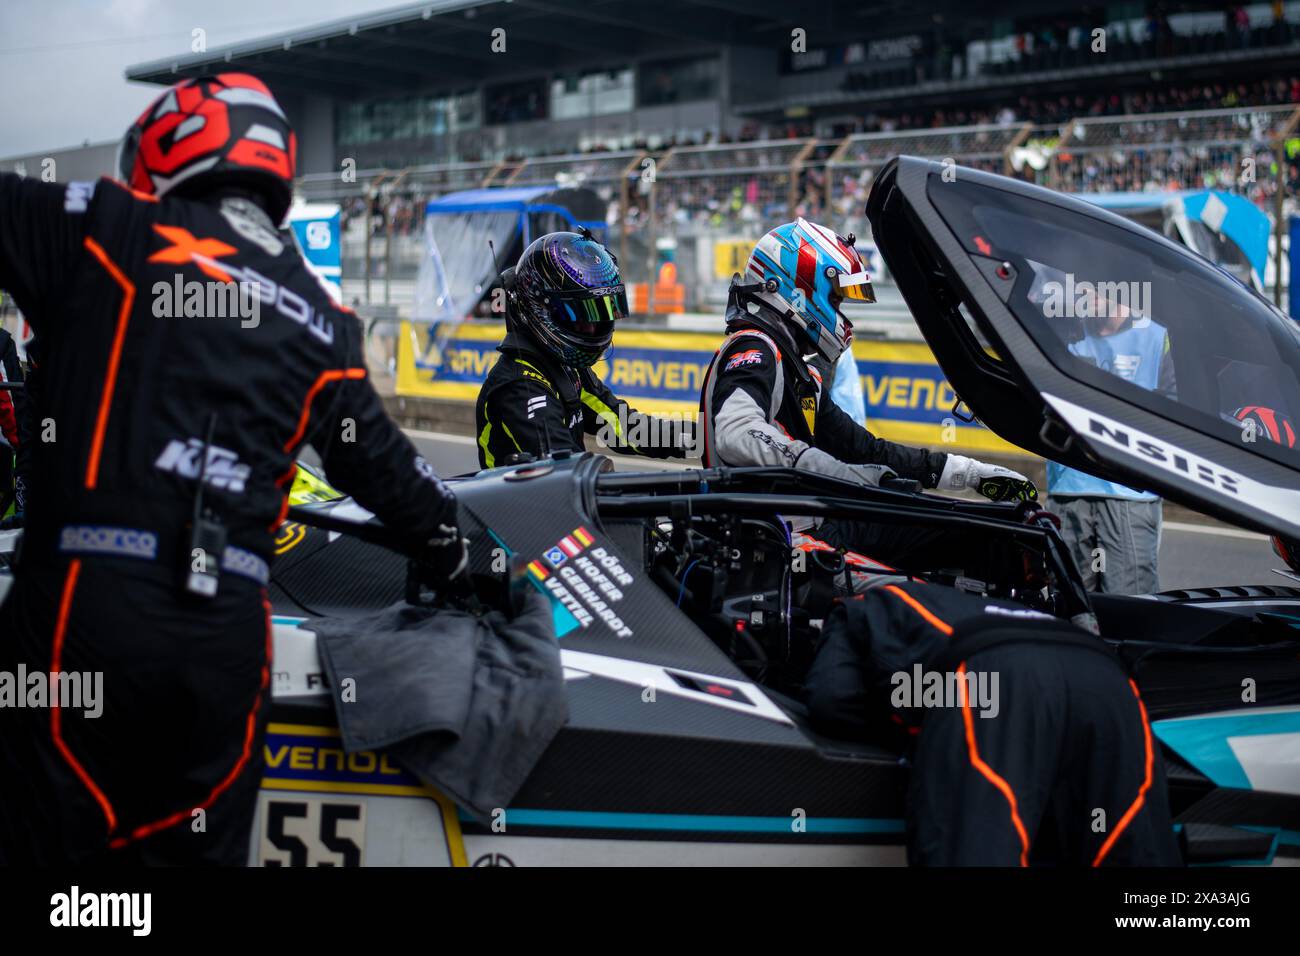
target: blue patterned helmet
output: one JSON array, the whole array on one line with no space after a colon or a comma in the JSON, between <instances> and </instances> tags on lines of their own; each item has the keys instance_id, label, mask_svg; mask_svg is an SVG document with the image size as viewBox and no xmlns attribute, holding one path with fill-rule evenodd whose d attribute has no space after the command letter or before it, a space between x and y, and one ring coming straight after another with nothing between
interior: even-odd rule
<instances>
[{"instance_id":1,"label":"blue patterned helmet","mask_svg":"<svg viewBox=\"0 0 1300 956\"><path fill-rule=\"evenodd\" d=\"M526 248L514 271L513 292L514 315L540 345L554 354L568 367L588 367L597 362L610 344L616 321L628 314L626 292L615 258L606 248L587 233L556 232L539 237Z\"/></svg>"},{"instance_id":2,"label":"blue patterned helmet","mask_svg":"<svg viewBox=\"0 0 1300 956\"><path fill-rule=\"evenodd\" d=\"M875 298L866 268L855 248L854 236L842 237L827 228L800 218L771 230L756 245L748 260L746 280L765 284L756 297L770 306L789 323L797 341L833 363L852 341L852 324L838 309L845 298L874 303Z\"/></svg>"}]
</instances>

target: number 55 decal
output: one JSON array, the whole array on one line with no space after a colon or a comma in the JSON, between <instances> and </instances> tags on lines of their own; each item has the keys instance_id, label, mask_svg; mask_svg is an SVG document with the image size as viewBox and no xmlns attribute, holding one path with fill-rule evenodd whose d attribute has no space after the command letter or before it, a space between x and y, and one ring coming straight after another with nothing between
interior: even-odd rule
<instances>
[{"instance_id":1,"label":"number 55 decal","mask_svg":"<svg viewBox=\"0 0 1300 956\"><path fill-rule=\"evenodd\" d=\"M258 858L261 865L298 867L313 866L331 867L336 866L357 867L362 865L365 829L365 806L363 802L349 802L306 797L287 799L263 795L261 818L262 822Z\"/></svg>"}]
</instances>

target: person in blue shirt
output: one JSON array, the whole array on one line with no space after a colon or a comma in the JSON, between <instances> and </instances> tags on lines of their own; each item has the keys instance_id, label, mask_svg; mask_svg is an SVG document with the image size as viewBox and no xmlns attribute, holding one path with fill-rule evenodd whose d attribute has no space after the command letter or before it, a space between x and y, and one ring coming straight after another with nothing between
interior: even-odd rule
<instances>
[{"instance_id":1,"label":"person in blue shirt","mask_svg":"<svg viewBox=\"0 0 1300 956\"><path fill-rule=\"evenodd\" d=\"M1049 461L1047 465L1048 508L1062 519L1062 532L1089 590L1122 594L1144 594L1159 591L1158 557L1162 523L1162 501L1156 495ZM1125 303L1091 295L1081 323L1082 336L1069 343L1070 353L1144 389L1173 394L1175 385L1167 328Z\"/></svg>"}]
</instances>

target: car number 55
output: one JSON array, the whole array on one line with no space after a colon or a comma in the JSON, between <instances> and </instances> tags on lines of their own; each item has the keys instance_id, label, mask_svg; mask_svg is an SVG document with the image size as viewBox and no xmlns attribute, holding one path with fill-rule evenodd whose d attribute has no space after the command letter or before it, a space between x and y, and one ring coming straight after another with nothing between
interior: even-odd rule
<instances>
[{"instance_id":1,"label":"car number 55","mask_svg":"<svg viewBox=\"0 0 1300 956\"><path fill-rule=\"evenodd\" d=\"M264 797L260 816L262 822L258 857L261 865L298 867L311 866L331 867L335 866L356 867L363 864L365 825L365 803L358 801L345 801L307 797Z\"/></svg>"}]
</instances>

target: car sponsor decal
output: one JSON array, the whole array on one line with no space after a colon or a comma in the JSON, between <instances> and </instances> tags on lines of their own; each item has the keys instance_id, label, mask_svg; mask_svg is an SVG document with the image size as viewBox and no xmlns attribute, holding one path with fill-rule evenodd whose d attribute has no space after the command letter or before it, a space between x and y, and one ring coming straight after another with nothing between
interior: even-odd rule
<instances>
[{"instance_id":1,"label":"car sponsor decal","mask_svg":"<svg viewBox=\"0 0 1300 956\"><path fill-rule=\"evenodd\" d=\"M344 820L359 821L363 833L350 837L358 852L376 841L377 829L392 825L392 810L411 801L373 798L412 797L433 801L438 809L432 816L437 825L429 835L442 844L442 858L455 866L468 866L457 807L445 794L424 784L385 755L369 751L346 754L337 728L272 722L268 725L264 746L265 763L253 846L259 861L277 865L312 865L309 834L297 834L305 844L288 860L263 849L262 838L279 834L278 824L268 816L273 812L284 818L284 840L269 842L280 850L296 845L289 832L317 822L316 834L325 833L337 825L338 844L333 852L342 852ZM271 803L304 804L313 800L303 794L334 794L335 800L320 800L314 818L309 807L288 806L272 811ZM366 808L359 818L343 808L365 802ZM337 795L356 795L361 801L342 800ZM371 860L375 863L393 865L398 860ZM326 805L336 805L335 809L326 811Z\"/></svg>"},{"instance_id":2,"label":"car sponsor decal","mask_svg":"<svg viewBox=\"0 0 1300 956\"><path fill-rule=\"evenodd\" d=\"M1161 741L1219 787L1295 795L1300 795L1300 770L1293 756L1300 748L1300 707L1280 706L1230 711L1153 721L1152 730Z\"/></svg>"},{"instance_id":3,"label":"car sponsor decal","mask_svg":"<svg viewBox=\"0 0 1300 956\"><path fill-rule=\"evenodd\" d=\"M272 697L320 697L329 694L328 682L318 654L315 633L300 626L305 618L276 615L273 619L273 666L271 676Z\"/></svg>"},{"instance_id":4,"label":"car sponsor decal","mask_svg":"<svg viewBox=\"0 0 1300 956\"><path fill-rule=\"evenodd\" d=\"M1100 445L1140 464L1192 482L1209 494L1293 524L1300 524L1300 491L1267 484L1226 468L1215 462L1074 403L1043 392L1043 398L1062 418L1080 439L1088 443Z\"/></svg>"},{"instance_id":5,"label":"car sponsor decal","mask_svg":"<svg viewBox=\"0 0 1300 956\"><path fill-rule=\"evenodd\" d=\"M653 688L656 693L684 698L792 726L792 720L754 684L703 673L562 648L561 659L567 681L585 676L601 678L642 688Z\"/></svg>"},{"instance_id":6,"label":"car sponsor decal","mask_svg":"<svg viewBox=\"0 0 1300 956\"><path fill-rule=\"evenodd\" d=\"M274 540L274 551L275 555L281 555L293 549L305 539L307 531L306 526L295 522L286 522L277 529Z\"/></svg>"}]
</instances>

